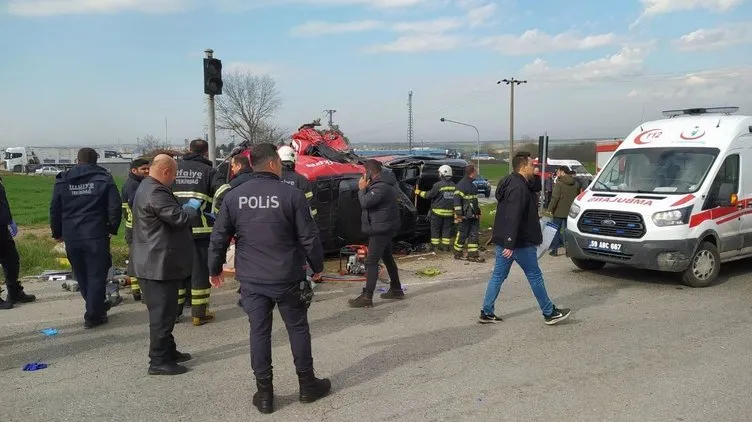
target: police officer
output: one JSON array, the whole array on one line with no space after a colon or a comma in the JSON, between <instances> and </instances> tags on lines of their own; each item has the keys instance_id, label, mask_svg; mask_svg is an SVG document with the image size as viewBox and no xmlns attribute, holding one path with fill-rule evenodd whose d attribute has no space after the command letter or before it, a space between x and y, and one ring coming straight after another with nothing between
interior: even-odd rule
<instances>
[{"instance_id":1,"label":"police officer","mask_svg":"<svg viewBox=\"0 0 752 422\"><path fill-rule=\"evenodd\" d=\"M18 234L18 228L13 219L5 189L0 177L0 263L2 264L5 277L5 282L7 290L7 301L0 299L0 309L11 309L14 303L24 303L33 302L37 297L24 293L23 288L18 281L20 266L20 261L17 249L13 238Z\"/></svg>"},{"instance_id":2,"label":"police officer","mask_svg":"<svg viewBox=\"0 0 752 422\"><path fill-rule=\"evenodd\" d=\"M258 390L253 397L253 403L261 413L273 413L272 355L271 338L273 309L277 304L288 331L300 386L299 401L309 403L327 395L332 387L329 380L315 378L307 311L313 292L303 269L305 262L310 262L314 273L313 280L318 280L323 269L323 252L316 226L309 211L309 206L302 192L287 184L281 182L282 165L274 145L265 143L254 146L252 152L254 173L251 180L233 189L226 194L219 212L209 248L209 260L213 286L220 287L223 281L222 268L230 238L236 236L236 276L241 286L241 303L249 317L251 332L250 342L251 362Z\"/></svg>"},{"instance_id":3,"label":"police officer","mask_svg":"<svg viewBox=\"0 0 752 422\"><path fill-rule=\"evenodd\" d=\"M207 250L214 220L209 215L215 190L212 182L215 180L215 171L211 163L207 158L209 149L207 141L200 139L194 139L189 146L189 152L184 155L178 165L177 175L172 190L182 205L193 199L200 200L202 204L197 217L193 220L192 229L194 244L194 262L190 285L190 299L187 298L188 285L179 291L179 301L178 314L182 314L183 307L189 299L192 310L192 321L194 326L200 326L212 321L214 317L213 313L207 311L211 289L207 265Z\"/></svg>"},{"instance_id":4,"label":"police officer","mask_svg":"<svg viewBox=\"0 0 752 422\"><path fill-rule=\"evenodd\" d=\"M453 212L455 184L452 181L452 168L448 165L441 165L438 170L440 180L434 184L430 191L421 191L416 184L416 193L421 197L432 201L431 208L430 224L431 230L431 244L433 250L440 250L450 252L451 238L454 221L454 210Z\"/></svg>"},{"instance_id":5,"label":"police officer","mask_svg":"<svg viewBox=\"0 0 752 422\"><path fill-rule=\"evenodd\" d=\"M97 152L90 148L82 148L77 154L77 165L68 171L59 173L56 177L50 209L50 220L52 237L58 241L64 241L68 259L71 265L74 276L79 283L80 291L86 303L86 312L84 316L84 328L93 328L108 322L107 317L108 306L105 302L107 277L112 261L110 251L110 237L116 235L121 222L122 213L120 196L112 176L103 168L97 165Z\"/></svg>"},{"instance_id":6,"label":"police officer","mask_svg":"<svg viewBox=\"0 0 752 422\"><path fill-rule=\"evenodd\" d=\"M303 176L295 171L295 166L297 159L296 151L290 146L285 145L278 148L278 154L282 163L282 173L281 178L283 182L294 186L304 192L305 197L309 202L311 213L314 217L317 215L317 211L313 204L313 197L312 184Z\"/></svg>"},{"instance_id":7,"label":"police officer","mask_svg":"<svg viewBox=\"0 0 752 422\"><path fill-rule=\"evenodd\" d=\"M133 217L132 212L133 201L136 191L144 177L148 176L149 172L149 160L139 158L132 161L130 167L130 172L126 180L123 185L121 192L122 206L125 217L125 239L129 249L129 267L128 271L133 297L135 301L141 301L141 291L137 278L129 275L133 275L130 254L132 246Z\"/></svg>"},{"instance_id":8,"label":"police officer","mask_svg":"<svg viewBox=\"0 0 752 422\"><path fill-rule=\"evenodd\" d=\"M215 216L219 212L220 206L225 194L230 190L250 180L252 175L252 171L248 157L239 154L231 157L231 169L233 177L230 182L222 185L216 190L213 200L212 208L212 212Z\"/></svg>"},{"instance_id":9,"label":"police officer","mask_svg":"<svg viewBox=\"0 0 752 422\"><path fill-rule=\"evenodd\" d=\"M463 179L457 184L454 199L454 208L455 220L458 224L457 233L454 246L454 255L455 259L463 259L463 247L467 241L467 260L474 262L485 262L485 259L479 256L479 238L481 210L477 198L477 188L474 184L473 181L477 173L474 165L470 164L465 168Z\"/></svg>"}]
</instances>

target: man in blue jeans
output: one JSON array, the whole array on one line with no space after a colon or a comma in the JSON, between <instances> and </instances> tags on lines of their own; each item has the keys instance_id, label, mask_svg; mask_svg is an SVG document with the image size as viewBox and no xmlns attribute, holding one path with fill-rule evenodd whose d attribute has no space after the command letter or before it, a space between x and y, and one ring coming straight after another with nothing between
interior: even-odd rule
<instances>
[{"instance_id":1,"label":"man in blue jeans","mask_svg":"<svg viewBox=\"0 0 752 422\"><path fill-rule=\"evenodd\" d=\"M558 309L549 298L544 283L544 279L537 260L537 246L542 243L542 234L538 215L537 200L534 190L534 167L529 153L521 152L514 156L512 162L514 173L502 180L496 192L497 210L493 231L493 241L496 246L496 261L492 275L489 281L479 319L479 323L492 323L501 322L502 318L495 315L494 304L499 295L502 284L507 278L513 262L517 262L523 270L542 311L545 324L552 325L565 320L570 314L570 309Z\"/></svg>"}]
</instances>

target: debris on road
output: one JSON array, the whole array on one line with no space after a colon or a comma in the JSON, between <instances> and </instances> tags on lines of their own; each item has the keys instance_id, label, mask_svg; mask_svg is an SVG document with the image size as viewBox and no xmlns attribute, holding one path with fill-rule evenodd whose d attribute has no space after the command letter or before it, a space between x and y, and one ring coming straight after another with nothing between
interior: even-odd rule
<instances>
[{"instance_id":1,"label":"debris on road","mask_svg":"<svg viewBox=\"0 0 752 422\"><path fill-rule=\"evenodd\" d=\"M58 334L58 330L54 328L46 328L40 331L44 335L48 337L50 336L54 336Z\"/></svg>"},{"instance_id":2,"label":"debris on road","mask_svg":"<svg viewBox=\"0 0 752 422\"><path fill-rule=\"evenodd\" d=\"M438 268L434 267L426 267L428 268L421 269L417 271L416 270L416 274L422 276L433 277L441 274L442 270Z\"/></svg>"},{"instance_id":3,"label":"debris on road","mask_svg":"<svg viewBox=\"0 0 752 422\"><path fill-rule=\"evenodd\" d=\"M39 362L35 362L33 363L29 363L25 365L22 369L23 371L27 371L27 372L31 371L35 371L47 368L48 366L47 364Z\"/></svg>"}]
</instances>

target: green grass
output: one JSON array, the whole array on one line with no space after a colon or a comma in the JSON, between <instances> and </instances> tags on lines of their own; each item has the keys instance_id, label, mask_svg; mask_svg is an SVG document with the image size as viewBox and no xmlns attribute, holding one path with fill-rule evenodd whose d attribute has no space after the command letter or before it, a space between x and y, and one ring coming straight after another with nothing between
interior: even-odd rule
<instances>
[{"instance_id":1,"label":"green grass","mask_svg":"<svg viewBox=\"0 0 752 422\"><path fill-rule=\"evenodd\" d=\"M40 274L43 270L59 269L68 269L57 259L65 255L56 254L53 250L56 243L51 237L49 226L49 208L55 177L49 176L2 174L3 182L14 219L19 228L19 235L16 241L21 259L21 276ZM114 264L123 267L127 258L127 246L124 238L125 228L123 219L118 236L112 238L111 248ZM121 186L125 178L116 178L117 187Z\"/></svg>"}]
</instances>

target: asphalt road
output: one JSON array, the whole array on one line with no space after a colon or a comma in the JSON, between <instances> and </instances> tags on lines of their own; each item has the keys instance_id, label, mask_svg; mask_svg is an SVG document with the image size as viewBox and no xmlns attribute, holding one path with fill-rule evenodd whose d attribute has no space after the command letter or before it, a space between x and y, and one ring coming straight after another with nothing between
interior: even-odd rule
<instances>
[{"instance_id":1,"label":"asphalt road","mask_svg":"<svg viewBox=\"0 0 752 422\"><path fill-rule=\"evenodd\" d=\"M551 295L558 306L575 309L572 318L558 326L546 327L521 271L515 267L497 305L505 321L492 326L475 322L491 264L471 266L451 261L444 264L453 270L434 280L409 277L417 264L404 263L408 299L393 303L378 302L376 307L366 310L347 309L345 299L358 291L359 285L320 285L310 315L317 373L332 378L333 394L317 403L304 405L297 402L297 383L285 331L276 311L274 336L275 382L278 412L263 419L250 404L255 381L250 371L247 319L235 303L234 285L228 285L212 296L219 321L201 328L179 323L175 333L180 349L195 355L188 374L177 377L147 377L147 321L143 306L130 301L113 309L108 326L88 331L81 328L82 300L51 282L31 283L26 290L39 295L39 302L0 313L0 418L4 421L89 421L303 420L392 420L407 421L456 420L565 421L749 421L752 414L751 376L752 372L752 280L749 274L750 260L729 264L722 272L725 283L704 290L682 287L664 274L607 267L596 274L576 271L566 258L543 258L542 263ZM50 367L36 372L22 372L24 363L42 360ZM47 338L38 331L51 326L60 334Z\"/></svg>"}]
</instances>

